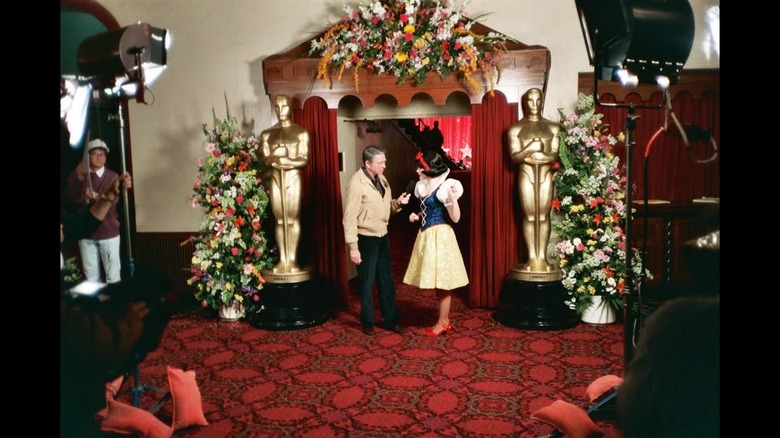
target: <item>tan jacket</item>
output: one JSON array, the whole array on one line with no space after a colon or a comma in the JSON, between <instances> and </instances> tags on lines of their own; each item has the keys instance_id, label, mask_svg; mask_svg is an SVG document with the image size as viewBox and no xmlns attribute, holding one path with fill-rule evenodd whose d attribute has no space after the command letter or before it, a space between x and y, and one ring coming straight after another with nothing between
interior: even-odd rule
<instances>
[{"instance_id":1,"label":"tan jacket","mask_svg":"<svg viewBox=\"0 0 780 438\"><path fill-rule=\"evenodd\" d=\"M387 234L390 215L400 212L403 206L392 197L390 185L383 175L378 176L385 189L384 199L374 185L361 168L356 171L351 178L347 185L343 222L346 242L351 250L358 249L358 235L381 237Z\"/></svg>"}]
</instances>

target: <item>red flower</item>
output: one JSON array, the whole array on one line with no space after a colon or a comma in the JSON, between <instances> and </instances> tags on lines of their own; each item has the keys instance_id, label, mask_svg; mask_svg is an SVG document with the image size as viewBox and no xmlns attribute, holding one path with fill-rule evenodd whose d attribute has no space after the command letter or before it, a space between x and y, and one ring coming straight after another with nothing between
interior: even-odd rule
<instances>
[{"instance_id":1,"label":"red flower","mask_svg":"<svg viewBox=\"0 0 780 438\"><path fill-rule=\"evenodd\" d=\"M244 199L243 197L239 195L239 196L236 197L236 203L240 204L243 203Z\"/></svg>"},{"instance_id":2,"label":"red flower","mask_svg":"<svg viewBox=\"0 0 780 438\"><path fill-rule=\"evenodd\" d=\"M240 250L236 247L232 247L231 250L231 254L234 256L238 256L240 252Z\"/></svg>"},{"instance_id":3,"label":"red flower","mask_svg":"<svg viewBox=\"0 0 780 438\"><path fill-rule=\"evenodd\" d=\"M599 205L604 203L604 199L602 197L598 196L598 197L591 199L591 201L589 203L590 208L597 208Z\"/></svg>"},{"instance_id":4,"label":"red flower","mask_svg":"<svg viewBox=\"0 0 780 438\"><path fill-rule=\"evenodd\" d=\"M561 211L560 210L561 203L560 200L556 198L551 203L551 207L557 211Z\"/></svg>"},{"instance_id":5,"label":"red flower","mask_svg":"<svg viewBox=\"0 0 780 438\"><path fill-rule=\"evenodd\" d=\"M597 225L595 226L600 226L603 217L600 213L596 213L593 217L593 222Z\"/></svg>"}]
</instances>

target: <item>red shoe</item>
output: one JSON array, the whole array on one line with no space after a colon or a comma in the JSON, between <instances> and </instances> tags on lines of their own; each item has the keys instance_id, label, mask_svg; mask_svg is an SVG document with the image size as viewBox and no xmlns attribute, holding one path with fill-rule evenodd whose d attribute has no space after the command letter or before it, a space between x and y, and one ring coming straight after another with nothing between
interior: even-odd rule
<instances>
[{"instance_id":1,"label":"red shoe","mask_svg":"<svg viewBox=\"0 0 780 438\"><path fill-rule=\"evenodd\" d=\"M445 325L443 325L439 323L436 323L431 329L426 331L426 336L438 337L439 336L445 333L451 328L451 324L449 322ZM436 332L435 330L437 326L441 327L442 329L440 331Z\"/></svg>"}]
</instances>

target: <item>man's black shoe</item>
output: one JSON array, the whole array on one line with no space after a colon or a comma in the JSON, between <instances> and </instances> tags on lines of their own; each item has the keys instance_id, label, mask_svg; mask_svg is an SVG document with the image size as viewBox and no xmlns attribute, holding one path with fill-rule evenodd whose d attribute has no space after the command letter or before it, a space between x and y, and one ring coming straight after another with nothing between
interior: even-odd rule
<instances>
[{"instance_id":1,"label":"man's black shoe","mask_svg":"<svg viewBox=\"0 0 780 438\"><path fill-rule=\"evenodd\" d=\"M367 335L374 335L374 328L372 327L363 327L362 330L363 333Z\"/></svg>"},{"instance_id":2,"label":"man's black shoe","mask_svg":"<svg viewBox=\"0 0 780 438\"><path fill-rule=\"evenodd\" d=\"M387 328L387 330L391 331L398 334L404 334L405 332L405 328L400 325L396 325L396 326L391 328Z\"/></svg>"}]
</instances>

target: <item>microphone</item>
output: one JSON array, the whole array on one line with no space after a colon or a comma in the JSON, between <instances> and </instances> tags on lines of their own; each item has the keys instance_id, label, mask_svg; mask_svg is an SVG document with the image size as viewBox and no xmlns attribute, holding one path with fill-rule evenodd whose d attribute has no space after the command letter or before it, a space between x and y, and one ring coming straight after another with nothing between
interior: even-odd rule
<instances>
[{"instance_id":1,"label":"microphone","mask_svg":"<svg viewBox=\"0 0 780 438\"><path fill-rule=\"evenodd\" d=\"M407 184L405 192L406 193L413 195L414 195L414 191L417 181L413 180L409 180L409 181Z\"/></svg>"},{"instance_id":2,"label":"microphone","mask_svg":"<svg viewBox=\"0 0 780 438\"><path fill-rule=\"evenodd\" d=\"M417 200L414 195L414 191L417 181L415 180L409 180L405 192L411 195L409 202L404 206L404 210L412 212L416 211L417 207Z\"/></svg>"}]
</instances>

